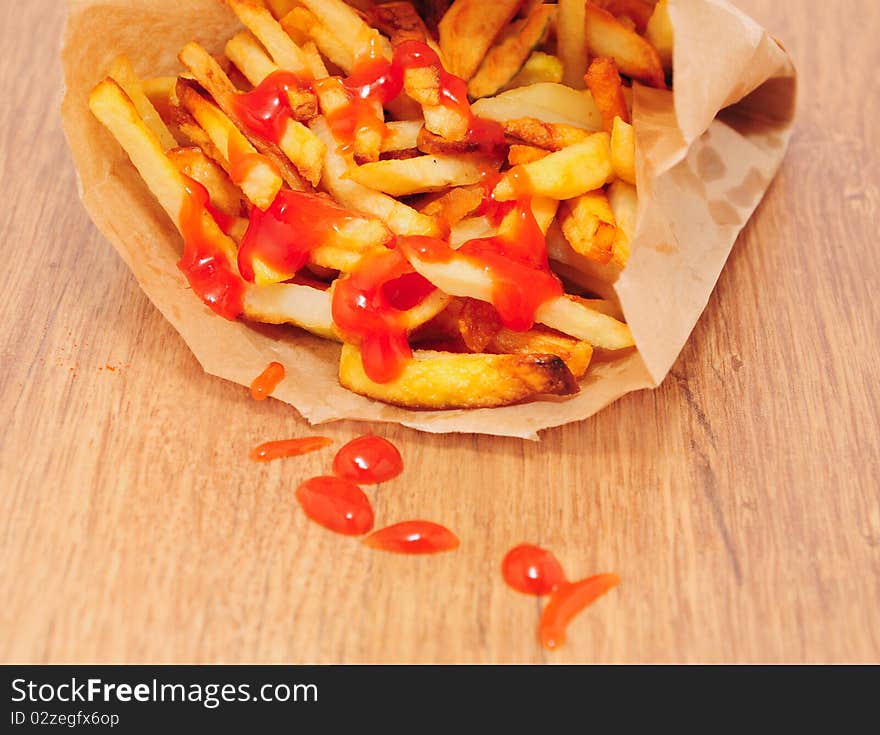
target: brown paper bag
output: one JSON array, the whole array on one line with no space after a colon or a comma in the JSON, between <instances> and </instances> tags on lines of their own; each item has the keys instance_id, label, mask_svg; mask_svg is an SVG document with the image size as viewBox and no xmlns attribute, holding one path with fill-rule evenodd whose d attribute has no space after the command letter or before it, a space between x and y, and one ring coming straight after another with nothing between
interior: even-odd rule
<instances>
[{"instance_id":1,"label":"brown paper bag","mask_svg":"<svg viewBox=\"0 0 880 735\"><path fill-rule=\"evenodd\" d=\"M80 179L83 201L93 220L119 252L150 299L178 331L207 372L247 386L272 359L285 364L288 378L273 393L315 424L343 418L392 422L431 432L471 432L536 439L539 430L587 418L627 392L658 385L670 369L705 306L737 236L756 207L782 161L791 132L797 79L790 58L766 32L725 0L670 0L670 15L675 31L675 93L636 86L634 99L640 214L630 262L615 287L639 351L593 367L577 396L496 409L435 412L412 411L378 403L343 390L337 379L339 346L290 328L258 326L218 318L193 295L176 264L182 247L178 233L146 188L123 151L90 113L86 97L117 55L127 53L141 75L154 76L178 72L177 52L192 39L215 51L240 27L231 12L215 0L71 0L62 57L67 92L62 107L63 123Z\"/></svg>"}]
</instances>

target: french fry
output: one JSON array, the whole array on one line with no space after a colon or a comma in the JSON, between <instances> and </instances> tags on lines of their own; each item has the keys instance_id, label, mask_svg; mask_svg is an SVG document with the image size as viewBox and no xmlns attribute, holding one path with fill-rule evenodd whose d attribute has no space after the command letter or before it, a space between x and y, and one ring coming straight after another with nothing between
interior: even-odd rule
<instances>
[{"instance_id":1,"label":"french fry","mask_svg":"<svg viewBox=\"0 0 880 735\"><path fill-rule=\"evenodd\" d=\"M599 189L582 195L563 204L560 225L565 236L572 248L581 255L599 263L608 263L613 257L615 240L618 236L618 231L610 204L604 190Z\"/></svg>"},{"instance_id":2,"label":"french fry","mask_svg":"<svg viewBox=\"0 0 880 735\"><path fill-rule=\"evenodd\" d=\"M218 107L204 98L189 85L180 85L178 94L182 105L194 118L210 137L214 145L229 163L230 174L235 184L239 186L249 200L264 211L271 205L283 184L282 178L272 164L260 155L250 142Z\"/></svg>"},{"instance_id":3,"label":"french fry","mask_svg":"<svg viewBox=\"0 0 880 735\"><path fill-rule=\"evenodd\" d=\"M302 328L314 334L333 340L339 340L332 319L331 292L285 282L266 286L250 286L245 290L244 305L244 314L249 320L270 324L291 324Z\"/></svg>"},{"instance_id":4,"label":"french fry","mask_svg":"<svg viewBox=\"0 0 880 735\"><path fill-rule=\"evenodd\" d=\"M622 17L629 19L638 33L644 34L649 20L654 9L655 2L646 0L592 0L596 5L605 10L618 19Z\"/></svg>"},{"instance_id":5,"label":"french fry","mask_svg":"<svg viewBox=\"0 0 880 735\"><path fill-rule=\"evenodd\" d=\"M556 14L556 6L538 4L527 18L512 23L502 34L495 46L489 50L476 73L468 84L468 92L471 98L485 97L496 93L509 84L524 66L532 51L544 41Z\"/></svg>"},{"instance_id":6,"label":"french fry","mask_svg":"<svg viewBox=\"0 0 880 735\"><path fill-rule=\"evenodd\" d=\"M610 137L605 133L595 133L586 140L564 148L536 161L516 167L507 172L495 187L494 196L497 201L510 201L518 198L523 187L534 194L560 200L569 199L601 187L610 180L612 173L610 149Z\"/></svg>"},{"instance_id":7,"label":"french fry","mask_svg":"<svg viewBox=\"0 0 880 735\"><path fill-rule=\"evenodd\" d=\"M554 272L558 275L582 289L608 300L614 300L616 296L613 287L622 270L622 265L613 258L607 263L602 264L581 255L575 251L565 237L558 223L553 223L546 235L546 249Z\"/></svg>"},{"instance_id":8,"label":"french fry","mask_svg":"<svg viewBox=\"0 0 880 735\"><path fill-rule=\"evenodd\" d=\"M116 81L129 98L143 121L154 133L166 151L177 146L177 142L146 93L142 82L135 72L131 62L127 56L122 55L116 58L111 65L108 76Z\"/></svg>"},{"instance_id":9,"label":"french fry","mask_svg":"<svg viewBox=\"0 0 880 735\"><path fill-rule=\"evenodd\" d=\"M351 168L348 173L349 178L367 187L397 197L426 192L440 191L451 187L478 183L482 177L482 159L459 156L437 156L422 156L400 160L383 160Z\"/></svg>"},{"instance_id":10,"label":"french fry","mask_svg":"<svg viewBox=\"0 0 880 735\"><path fill-rule=\"evenodd\" d=\"M562 63L558 57L541 51L534 51L514 78L503 89L512 89L520 87L525 87L540 83L562 83L564 71Z\"/></svg>"},{"instance_id":11,"label":"french fry","mask_svg":"<svg viewBox=\"0 0 880 735\"><path fill-rule=\"evenodd\" d=\"M202 47L195 43L189 43L180 52L179 59L189 70L199 85L207 91L228 120L232 121L244 136L246 128L237 117L234 107L234 99L240 93L215 59ZM247 141L276 168L291 189L304 190L306 186L288 156L282 152L278 146L251 135ZM178 89L182 86L192 86L182 77L178 82ZM225 150L220 146L221 153Z\"/></svg>"},{"instance_id":12,"label":"french fry","mask_svg":"<svg viewBox=\"0 0 880 735\"><path fill-rule=\"evenodd\" d=\"M354 62L354 53L351 48L342 42L335 33L323 25L313 13L304 7L299 6L294 8L280 20L281 27L294 39L305 45L309 39L315 44L320 53L336 66L346 73L350 72ZM322 78L328 75L324 74L315 78Z\"/></svg>"},{"instance_id":13,"label":"french fry","mask_svg":"<svg viewBox=\"0 0 880 735\"><path fill-rule=\"evenodd\" d=\"M453 249L457 249L466 242L470 240L491 237L497 234L499 228L492 223L488 217L481 215L466 217L451 226L449 239L450 245Z\"/></svg>"},{"instance_id":14,"label":"french fry","mask_svg":"<svg viewBox=\"0 0 880 735\"><path fill-rule=\"evenodd\" d=\"M98 120L107 128L122 147L152 193L175 225L180 228L180 214L188 195L184 177L164 153L161 143L154 133L139 116L133 104L116 82L108 78L97 86L89 95L89 107ZM222 232L211 215L205 210L202 214L202 231L211 241L217 250L225 256L231 268L236 269L237 250L234 242Z\"/></svg>"},{"instance_id":15,"label":"french fry","mask_svg":"<svg viewBox=\"0 0 880 735\"><path fill-rule=\"evenodd\" d=\"M399 377L387 383L377 383L369 379L364 371L358 347L343 344L339 376L341 384L353 392L391 404L409 408L437 410L498 407L521 402L542 395L570 395L578 391L577 383L563 360L555 355L507 355L463 354L423 351L416 351Z\"/></svg>"},{"instance_id":16,"label":"french fry","mask_svg":"<svg viewBox=\"0 0 880 735\"><path fill-rule=\"evenodd\" d=\"M381 152L384 153L410 150L418 148L419 135L423 128L423 122L419 120L405 120L401 121L391 121L386 123L386 134L383 138L381 146Z\"/></svg>"},{"instance_id":17,"label":"french fry","mask_svg":"<svg viewBox=\"0 0 880 735\"><path fill-rule=\"evenodd\" d=\"M455 225L478 208L482 202L484 195L481 187L473 186L469 187L455 187L419 209L422 213L433 217L437 217L450 226Z\"/></svg>"},{"instance_id":18,"label":"french fry","mask_svg":"<svg viewBox=\"0 0 880 735\"><path fill-rule=\"evenodd\" d=\"M311 75L307 57L284 30L280 24L264 6L252 0L225 0L242 23L247 27L266 49L279 67L297 74L306 75Z\"/></svg>"},{"instance_id":19,"label":"french fry","mask_svg":"<svg viewBox=\"0 0 880 735\"><path fill-rule=\"evenodd\" d=\"M521 140L530 145L539 147L549 151L557 151L574 144L583 142L589 138L591 133L580 128L559 123L547 123L534 118L520 118L504 122L503 127L506 135Z\"/></svg>"},{"instance_id":20,"label":"french fry","mask_svg":"<svg viewBox=\"0 0 880 735\"><path fill-rule=\"evenodd\" d=\"M593 348L590 344L547 329L535 328L526 332L517 332L502 327L493 335L484 348L486 352L505 354L545 354L554 355L562 359L575 378L583 378L589 367L593 353Z\"/></svg>"},{"instance_id":21,"label":"french fry","mask_svg":"<svg viewBox=\"0 0 880 735\"><path fill-rule=\"evenodd\" d=\"M327 148L322 176L322 185L342 205L374 216L385 222L391 231L398 235L422 235L435 236L439 234L439 226L436 219L422 214L393 198L364 186L345 176L353 164L352 157L338 151L330 129L323 117L319 116L310 122L310 128L325 144Z\"/></svg>"},{"instance_id":22,"label":"french fry","mask_svg":"<svg viewBox=\"0 0 880 735\"><path fill-rule=\"evenodd\" d=\"M633 342L629 328L624 324L565 296L560 296L539 307L536 314L537 322L603 349L616 350L632 346ZM407 252L408 258L414 269L444 292L452 296L474 298L491 303L493 296L493 283L491 277L478 265L458 255L446 261L434 262L419 257L417 253Z\"/></svg>"},{"instance_id":23,"label":"french fry","mask_svg":"<svg viewBox=\"0 0 880 735\"><path fill-rule=\"evenodd\" d=\"M594 131L603 130L601 116L589 92L573 89L562 84L540 83L529 86L513 89L495 96L475 101L472 107L474 114L503 123L508 121L525 118L533 118L546 123L559 123Z\"/></svg>"},{"instance_id":24,"label":"french fry","mask_svg":"<svg viewBox=\"0 0 880 735\"><path fill-rule=\"evenodd\" d=\"M656 5L648 22L645 35L647 39L657 51L666 72L671 71L673 63L674 33L668 10L668 0L660 0Z\"/></svg>"},{"instance_id":25,"label":"french fry","mask_svg":"<svg viewBox=\"0 0 880 735\"><path fill-rule=\"evenodd\" d=\"M577 89L583 88L588 59L585 29L585 0L559 0L559 13L557 21L557 36L558 54L563 66L563 82L570 87Z\"/></svg>"},{"instance_id":26,"label":"french fry","mask_svg":"<svg viewBox=\"0 0 880 735\"><path fill-rule=\"evenodd\" d=\"M599 57L592 61L585 76L585 82L602 117L605 132L611 133L614 126L615 119L620 118L625 122L629 122L629 114L617 65L613 58L607 57Z\"/></svg>"},{"instance_id":27,"label":"french fry","mask_svg":"<svg viewBox=\"0 0 880 735\"><path fill-rule=\"evenodd\" d=\"M168 157L181 173L203 185L208 191L212 205L227 215L238 217L242 214L242 191L232 183L226 173L216 162L212 160L198 147L184 147L172 149L166 153Z\"/></svg>"},{"instance_id":28,"label":"french fry","mask_svg":"<svg viewBox=\"0 0 880 735\"><path fill-rule=\"evenodd\" d=\"M510 146L508 156L508 162L511 167L532 162L543 158L550 154L548 150L536 146L519 144L514 144Z\"/></svg>"},{"instance_id":29,"label":"french fry","mask_svg":"<svg viewBox=\"0 0 880 735\"><path fill-rule=\"evenodd\" d=\"M585 30L588 48L593 56L610 57L614 58L621 72L648 85L661 88L665 88L665 77L661 60L657 52L651 44L632 30L620 23L614 16L587 0L585 7Z\"/></svg>"},{"instance_id":30,"label":"french fry","mask_svg":"<svg viewBox=\"0 0 880 735\"><path fill-rule=\"evenodd\" d=\"M277 19L282 17L292 10L298 3L298 0L265 0L266 7L272 12L273 16Z\"/></svg>"},{"instance_id":31,"label":"french fry","mask_svg":"<svg viewBox=\"0 0 880 735\"><path fill-rule=\"evenodd\" d=\"M481 0L457 0L443 17L439 24L440 46L447 70L451 73L465 80L471 79L494 42L503 29L513 18L522 5L524 0L495 0L489 4Z\"/></svg>"},{"instance_id":32,"label":"french fry","mask_svg":"<svg viewBox=\"0 0 880 735\"><path fill-rule=\"evenodd\" d=\"M342 0L300 0L301 5L307 8L320 22L325 27L332 30L335 35L345 46L354 60L373 44L380 55L386 58L391 59L391 48L389 43L374 29L370 27L352 7ZM314 39L319 46L318 40Z\"/></svg>"},{"instance_id":33,"label":"french fry","mask_svg":"<svg viewBox=\"0 0 880 735\"><path fill-rule=\"evenodd\" d=\"M384 2L378 5L374 5L365 12L372 26L379 30L390 39L392 46L411 40L426 42L433 42L424 22L411 3L405 2Z\"/></svg>"},{"instance_id":34,"label":"french fry","mask_svg":"<svg viewBox=\"0 0 880 735\"><path fill-rule=\"evenodd\" d=\"M638 213L638 199L636 187L621 180L617 180L608 187L608 198L620 231L626 237L619 237L615 242L614 259L621 267L625 266L628 260L630 251L630 243L634 240Z\"/></svg>"},{"instance_id":35,"label":"french fry","mask_svg":"<svg viewBox=\"0 0 880 735\"><path fill-rule=\"evenodd\" d=\"M633 127L617 116L614 122L611 138L611 156L612 166L617 177L630 184L636 185L635 156L635 137Z\"/></svg>"}]
</instances>

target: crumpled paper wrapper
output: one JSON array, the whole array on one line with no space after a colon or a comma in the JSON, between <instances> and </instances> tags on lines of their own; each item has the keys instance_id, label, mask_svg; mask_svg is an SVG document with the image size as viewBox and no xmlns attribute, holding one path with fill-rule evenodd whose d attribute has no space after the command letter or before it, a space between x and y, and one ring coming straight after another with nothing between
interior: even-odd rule
<instances>
[{"instance_id":1,"label":"crumpled paper wrapper","mask_svg":"<svg viewBox=\"0 0 880 735\"><path fill-rule=\"evenodd\" d=\"M190 39L218 52L240 26L231 12L216 0L71 0L62 58L67 93L62 106L63 123L80 179L82 199L93 220L120 253L148 297L179 332L206 372L247 386L273 359L286 365L287 377L274 393L313 423L344 419L392 422L430 432L470 432L535 439L539 430L585 419L628 392L657 386L667 374L701 314L736 238L763 196L782 161L793 125L797 78L788 54L766 31L725 0L670 0L670 15L675 31L675 93L635 86L634 105L640 209L630 263L615 288L639 350L594 367L575 397L494 409L434 412L412 411L382 404L343 390L337 379L339 346L291 328L253 325L218 318L193 295L176 265L182 246L177 231L150 194L120 147L89 112L86 98L119 53L127 53L142 76L173 74L181 69L175 55Z\"/></svg>"}]
</instances>

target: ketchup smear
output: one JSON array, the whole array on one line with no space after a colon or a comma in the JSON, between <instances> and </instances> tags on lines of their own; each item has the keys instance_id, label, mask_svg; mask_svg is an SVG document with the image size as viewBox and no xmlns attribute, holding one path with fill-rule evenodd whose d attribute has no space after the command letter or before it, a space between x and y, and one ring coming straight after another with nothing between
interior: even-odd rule
<instances>
[{"instance_id":1,"label":"ketchup smear","mask_svg":"<svg viewBox=\"0 0 880 735\"><path fill-rule=\"evenodd\" d=\"M216 313L230 320L236 320L243 308L244 283L232 267L222 248L205 229L205 214L214 212L210 205L208 192L204 185L184 176L186 193L179 216L179 225L184 241L184 253L177 266L185 275L194 292ZM220 227L224 225L223 221L217 220Z\"/></svg>"},{"instance_id":2,"label":"ketchup smear","mask_svg":"<svg viewBox=\"0 0 880 735\"><path fill-rule=\"evenodd\" d=\"M249 225L239 248L238 266L243 278L251 282L255 280L254 261L258 260L274 272L274 280L283 281L292 278L307 263L310 252L327 243L334 233L356 219L355 215L338 205L326 196L284 189L280 191L271 205L265 212L256 207L252 207Z\"/></svg>"},{"instance_id":3,"label":"ketchup smear","mask_svg":"<svg viewBox=\"0 0 880 735\"><path fill-rule=\"evenodd\" d=\"M538 636L542 645L549 649L554 649L564 644L567 625L579 613L600 597L618 585L621 581L616 574L600 574L572 583L566 580L561 564L551 552L534 545L524 544L514 548L506 555L502 563L502 574L507 584L518 591L537 596L550 595L550 599L542 614L538 628Z\"/></svg>"},{"instance_id":4,"label":"ketchup smear","mask_svg":"<svg viewBox=\"0 0 880 735\"><path fill-rule=\"evenodd\" d=\"M271 362L265 369L252 383L250 387L252 398L259 401L264 400L272 393L277 386L285 378L285 368L281 363L275 362Z\"/></svg>"},{"instance_id":5,"label":"ketchup smear","mask_svg":"<svg viewBox=\"0 0 880 735\"><path fill-rule=\"evenodd\" d=\"M332 444L332 439L325 437L312 437L298 438L266 442L253 449L249 455L252 460L258 462L268 462L276 459L302 455L320 450Z\"/></svg>"},{"instance_id":6,"label":"ketchup smear","mask_svg":"<svg viewBox=\"0 0 880 735\"><path fill-rule=\"evenodd\" d=\"M409 554L430 554L453 550L459 547L459 539L448 529L441 525L428 521L417 521L402 522L379 530L371 534L364 539L363 543L372 548L396 553Z\"/></svg>"},{"instance_id":7,"label":"ketchup smear","mask_svg":"<svg viewBox=\"0 0 880 735\"><path fill-rule=\"evenodd\" d=\"M332 315L334 323L347 338L359 344L365 372L371 380L381 383L388 382L399 376L412 353L407 337L405 311L435 289L430 283L416 274L402 253L397 249L366 255L355 271L337 281L332 300Z\"/></svg>"},{"instance_id":8,"label":"ketchup smear","mask_svg":"<svg viewBox=\"0 0 880 735\"><path fill-rule=\"evenodd\" d=\"M538 308L548 301L563 294L562 284L549 268L545 238L534 217L529 199L519 199L513 211L516 216L515 225L505 234L468 241L455 252L447 242L438 239L419 236L400 238L397 245L405 252L430 262L449 262L454 257L465 257L488 273L493 283L492 301L504 326L517 331L526 331L533 326Z\"/></svg>"},{"instance_id":9,"label":"ketchup smear","mask_svg":"<svg viewBox=\"0 0 880 735\"><path fill-rule=\"evenodd\" d=\"M280 70L269 75L259 85L249 92L237 95L231 99L233 111L242 124L268 141L278 144L283 137L288 121L292 118L293 114L288 95L289 90L296 88L310 89L312 82L291 72Z\"/></svg>"},{"instance_id":10,"label":"ketchup smear","mask_svg":"<svg viewBox=\"0 0 880 735\"><path fill-rule=\"evenodd\" d=\"M334 475L363 484L375 484L384 482L401 474L403 470L403 461L399 451L392 443L380 437L367 435L355 439L343 446L336 454L333 465Z\"/></svg>"},{"instance_id":11,"label":"ketchup smear","mask_svg":"<svg viewBox=\"0 0 880 735\"><path fill-rule=\"evenodd\" d=\"M297 489L296 496L304 511L309 518L325 528L344 535L363 535L373 528L374 515L369 499L355 483L341 478L329 476L320 476L305 481Z\"/></svg>"}]
</instances>

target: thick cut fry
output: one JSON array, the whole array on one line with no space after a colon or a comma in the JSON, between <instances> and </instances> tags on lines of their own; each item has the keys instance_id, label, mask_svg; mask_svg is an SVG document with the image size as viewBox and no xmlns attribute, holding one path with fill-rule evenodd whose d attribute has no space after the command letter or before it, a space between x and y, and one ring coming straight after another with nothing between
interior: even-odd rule
<instances>
[{"instance_id":1,"label":"thick cut fry","mask_svg":"<svg viewBox=\"0 0 880 735\"><path fill-rule=\"evenodd\" d=\"M346 47L354 60L375 44L375 48L382 57L391 59L391 47L388 41L366 23L356 11L342 0L300 0L301 5L305 6L320 22L326 28L332 30L336 36ZM320 46L318 40L314 39L316 43Z\"/></svg>"},{"instance_id":2,"label":"thick cut fry","mask_svg":"<svg viewBox=\"0 0 880 735\"><path fill-rule=\"evenodd\" d=\"M632 346L633 340L628 326L565 296L560 296L541 306L536 313L537 322L604 349L615 350ZM452 296L473 298L492 303L494 285L490 276L481 266L458 254L447 261L434 262L422 259L414 252L406 252L407 256L414 269L444 292Z\"/></svg>"},{"instance_id":3,"label":"thick cut fry","mask_svg":"<svg viewBox=\"0 0 880 735\"><path fill-rule=\"evenodd\" d=\"M648 85L661 88L665 87L665 76L659 55L651 44L632 30L620 23L613 15L598 7L588 0L585 7L585 28L588 49L593 56L614 58L621 72Z\"/></svg>"},{"instance_id":4,"label":"thick cut fry","mask_svg":"<svg viewBox=\"0 0 880 735\"><path fill-rule=\"evenodd\" d=\"M606 133L595 133L586 140L553 153L542 159L516 167L507 172L494 189L494 198L499 201L512 201L526 192L559 200L569 199L601 187L610 180L613 173L611 165L610 138Z\"/></svg>"},{"instance_id":5,"label":"thick cut fry","mask_svg":"<svg viewBox=\"0 0 880 735\"><path fill-rule=\"evenodd\" d=\"M441 51L448 71L466 80L470 80L494 42L503 29L513 18L522 5L524 0L494 0L488 3L483 0L457 0L443 17L439 24L439 34Z\"/></svg>"},{"instance_id":6,"label":"thick cut fry","mask_svg":"<svg viewBox=\"0 0 880 735\"><path fill-rule=\"evenodd\" d=\"M505 354L548 354L557 356L563 360L575 378L581 378L586 374L592 358L593 348L589 343L569 337L554 331L538 328L523 332L516 332L503 327L492 337L484 348L486 352Z\"/></svg>"},{"instance_id":7,"label":"thick cut fry","mask_svg":"<svg viewBox=\"0 0 880 735\"><path fill-rule=\"evenodd\" d=\"M505 85L505 89L512 89L540 83L561 83L563 79L563 68L562 63L558 57L541 51L536 51L531 54L522 68L509 83Z\"/></svg>"},{"instance_id":8,"label":"thick cut fry","mask_svg":"<svg viewBox=\"0 0 880 735\"><path fill-rule=\"evenodd\" d=\"M351 142L355 161L359 163L375 162L379 160L382 148L384 115L381 105L375 102L367 103L370 107L375 123L371 125L362 124L357 126L354 131L354 138ZM345 88L341 79L336 77L331 77L315 83L314 87L319 99L321 110L326 119L338 113L345 114L350 102L349 94Z\"/></svg>"},{"instance_id":9,"label":"thick cut fry","mask_svg":"<svg viewBox=\"0 0 880 735\"><path fill-rule=\"evenodd\" d=\"M634 27L637 32L643 34L653 11L655 2L646 0L592 0L595 4L617 18L623 17L632 21Z\"/></svg>"},{"instance_id":10,"label":"thick cut fry","mask_svg":"<svg viewBox=\"0 0 880 735\"><path fill-rule=\"evenodd\" d=\"M150 190L176 226L180 227L180 214L188 196L185 178L165 154L157 137L138 115L134 105L114 81L107 79L93 90L89 98L90 109L97 118L113 135L125 151ZM205 210L202 214L202 232L226 258L230 267L236 272L237 249L234 242L222 232L211 215Z\"/></svg>"},{"instance_id":11,"label":"thick cut fry","mask_svg":"<svg viewBox=\"0 0 880 735\"><path fill-rule=\"evenodd\" d=\"M309 75L311 71L306 56L267 9L253 0L225 0L242 23L247 27L266 49L279 67L297 74Z\"/></svg>"},{"instance_id":12,"label":"thick cut fry","mask_svg":"<svg viewBox=\"0 0 880 735\"><path fill-rule=\"evenodd\" d=\"M281 283L267 286L249 286L246 290L244 300L244 314L249 320L270 324L292 324L320 336L335 340L340 340L332 323L331 292L294 284Z\"/></svg>"},{"instance_id":13,"label":"thick cut fry","mask_svg":"<svg viewBox=\"0 0 880 735\"><path fill-rule=\"evenodd\" d=\"M420 208L421 212L426 215L439 218L447 224L453 226L480 207L484 197L482 187L476 186L454 188Z\"/></svg>"},{"instance_id":14,"label":"thick cut fry","mask_svg":"<svg viewBox=\"0 0 880 735\"><path fill-rule=\"evenodd\" d=\"M542 395L570 395L578 391L577 383L563 360L555 355L517 355L458 354L417 350L399 377L388 383L380 384L369 379L364 371L359 350L351 345L343 345L339 378L343 386L357 393L395 405L409 408L434 410L499 407L524 401Z\"/></svg>"},{"instance_id":15,"label":"thick cut fry","mask_svg":"<svg viewBox=\"0 0 880 735\"><path fill-rule=\"evenodd\" d=\"M616 298L612 285L618 278L622 270L622 265L613 259L604 264L589 259L577 253L567 241L558 223L553 223L546 236L547 253L556 274L583 289L607 299L612 300Z\"/></svg>"},{"instance_id":16,"label":"thick cut fry","mask_svg":"<svg viewBox=\"0 0 880 735\"><path fill-rule=\"evenodd\" d=\"M668 10L668 0L660 0L655 6L646 28L646 38L654 47L657 51L663 64L665 71L671 71L673 63L674 33Z\"/></svg>"},{"instance_id":17,"label":"thick cut fry","mask_svg":"<svg viewBox=\"0 0 880 735\"><path fill-rule=\"evenodd\" d=\"M510 146L508 156L508 162L511 167L536 161L545 157L549 154L548 150L536 146L528 145L515 144Z\"/></svg>"},{"instance_id":18,"label":"thick cut fry","mask_svg":"<svg viewBox=\"0 0 880 735\"><path fill-rule=\"evenodd\" d=\"M614 122L611 138L611 156L612 166L617 177L630 184L636 185L635 154L635 136L633 127L618 117Z\"/></svg>"},{"instance_id":19,"label":"thick cut fry","mask_svg":"<svg viewBox=\"0 0 880 735\"><path fill-rule=\"evenodd\" d=\"M556 6L541 4L525 19L514 22L503 32L497 44L491 48L483 60L477 72L468 84L468 93L473 98L485 97L496 93L510 82L524 66L532 51L540 45L545 39L556 12Z\"/></svg>"},{"instance_id":20,"label":"thick cut fry","mask_svg":"<svg viewBox=\"0 0 880 735\"><path fill-rule=\"evenodd\" d=\"M609 201L620 231L626 236L618 238L615 242L614 258L622 267L628 260L630 249L630 243L634 240L638 213L638 199L636 187L621 180L617 180L608 187L608 195Z\"/></svg>"},{"instance_id":21,"label":"thick cut fry","mask_svg":"<svg viewBox=\"0 0 880 735\"><path fill-rule=\"evenodd\" d=\"M591 136L590 132L577 127L558 123L546 123L534 118L521 118L504 122L503 127L506 135L523 141L531 145L540 147L550 151L557 151L574 144L583 142Z\"/></svg>"},{"instance_id":22,"label":"thick cut fry","mask_svg":"<svg viewBox=\"0 0 880 735\"><path fill-rule=\"evenodd\" d=\"M585 82L602 117L604 130L611 134L615 119L620 118L625 122L629 122L629 114L617 65L613 58L607 57L599 57L592 61L585 77Z\"/></svg>"},{"instance_id":23,"label":"thick cut fry","mask_svg":"<svg viewBox=\"0 0 880 735\"><path fill-rule=\"evenodd\" d=\"M200 86L208 92L229 120L233 121L243 134L246 128L237 117L234 107L234 100L239 92L219 64L204 48L194 43L189 43L180 52L179 59L190 71ZM290 188L303 191L307 187L287 156L275 144L263 140L257 136L250 136L250 143L274 165ZM188 81L182 78L178 82L178 87L191 85Z\"/></svg>"},{"instance_id":24,"label":"thick cut fry","mask_svg":"<svg viewBox=\"0 0 880 735\"><path fill-rule=\"evenodd\" d=\"M478 183L482 177L482 159L460 156L441 156L422 156L401 160L383 160L352 168L348 174L351 179L365 186L398 197L419 193L439 191L455 186L460 186Z\"/></svg>"},{"instance_id":25,"label":"thick cut fry","mask_svg":"<svg viewBox=\"0 0 880 735\"><path fill-rule=\"evenodd\" d=\"M292 11L282 18L280 22L283 28L292 38L304 45L310 39L330 62L346 73L350 72L354 62L354 52L335 34L321 23L316 16L304 7L295 7Z\"/></svg>"},{"instance_id":26,"label":"thick cut fry","mask_svg":"<svg viewBox=\"0 0 880 735\"><path fill-rule=\"evenodd\" d=\"M211 203L216 208L228 215L237 217L242 214L242 192L230 180L223 169L206 155L200 148L193 147L173 148L167 154L169 158L175 165L181 173L203 185L207 189Z\"/></svg>"},{"instance_id":27,"label":"thick cut fry","mask_svg":"<svg viewBox=\"0 0 880 735\"><path fill-rule=\"evenodd\" d=\"M441 94L440 77L438 72L434 67L407 68L404 73L404 88L408 96L421 106L426 130L452 141L460 141L465 139L470 125L470 118L457 109L441 104Z\"/></svg>"},{"instance_id":28,"label":"thick cut fry","mask_svg":"<svg viewBox=\"0 0 880 735\"><path fill-rule=\"evenodd\" d=\"M600 263L608 263L613 256L615 240L618 236L618 231L610 204L604 191L599 189L563 203L560 223L563 233L573 249L583 256Z\"/></svg>"},{"instance_id":29,"label":"thick cut fry","mask_svg":"<svg viewBox=\"0 0 880 735\"><path fill-rule=\"evenodd\" d=\"M479 151L482 144L481 140L454 140L435 134L425 127L418 132L417 147L422 153L433 155L458 155L472 153Z\"/></svg>"},{"instance_id":30,"label":"thick cut fry","mask_svg":"<svg viewBox=\"0 0 880 735\"><path fill-rule=\"evenodd\" d=\"M424 42L429 42L431 38L424 22L411 3L405 2L387 2L371 7L366 14L371 24L389 38L393 46L412 40Z\"/></svg>"},{"instance_id":31,"label":"thick cut fry","mask_svg":"<svg viewBox=\"0 0 880 735\"><path fill-rule=\"evenodd\" d=\"M450 245L453 249L457 249L466 242L470 240L491 237L497 234L498 228L486 215L466 217L452 226L450 231L449 240Z\"/></svg>"},{"instance_id":32,"label":"thick cut fry","mask_svg":"<svg viewBox=\"0 0 880 735\"><path fill-rule=\"evenodd\" d=\"M324 117L319 116L310 122L310 128L327 146L321 185L341 204L354 210L373 215L386 223L391 231L398 235L420 235L437 236L440 231L437 220L422 214L393 198L364 186L345 176L353 164L352 157L339 151Z\"/></svg>"},{"instance_id":33,"label":"thick cut fry","mask_svg":"<svg viewBox=\"0 0 880 735\"><path fill-rule=\"evenodd\" d=\"M577 89L583 87L588 58L585 30L585 0L559 0L559 13L557 21L557 36L558 46L557 51L563 66L563 82L567 85Z\"/></svg>"},{"instance_id":34,"label":"thick cut fry","mask_svg":"<svg viewBox=\"0 0 880 735\"><path fill-rule=\"evenodd\" d=\"M418 148L419 136L423 128L423 122L419 120L405 120L403 121L391 121L386 123L386 135L382 138L381 153L404 151Z\"/></svg>"},{"instance_id":35,"label":"thick cut fry","mask_svg":"<svg viewBox=\"0 0 880 735\"><path fill-rule=\"evenodd\" d=\"M534 118L546 123L559 123L594 131L602 130L602 121L601 116L589 92L573 89L562 84L540 83L525 87L509 90L493 97L477 100L472 106L473 114L503 123L507 121L525 118Z\"/></svg>"},{"instance_id":36,"label":"thick cut fry","mask_svg":"<svg viewBox=\"0 0 880 735\"><path fill-rule=\"evenodd\" d=\"M128 57L123 55L118 57L111 65L109 75L122 89L130 99L142 120L154 133L166 151L177 146L177 142L146 93L142 82L136 73Z\"/></svg>"},{"instance_id":37,"label":"thick cut fry","mask_svg":"<svg viewBox=\"0 0 880 735\"><path fill-rule=\"evenodd\" d=\"M293 9L298 4L298 0L265 0L265 5L272 13L275 18L281 18Z\"/></svg>"},{"instance_id":38,"label":"thick cut fry","mask_svg":"<svg viewBox=\"0 0 880 735\"><path fill-rule=\"evenodd\" d=\"M486 349L503 327L497 311L490 303L473 299L460 299L456 326L463 341L468 350L475 353L486 352Z\"/></svg>"},{"instance_id":39,"label":"thick cut fry","mask_svg":"<svg viewBox=\"0 0 880 735\"><path fill-rule=\"evenodd\" d=\"M272 203L283 184L282 178L272 164L260 155L250 142L218 107L204 98L190 86L180 85L178 94L182 105L195 119L210 137L214 145L229 163L232 181L241 188L248 200L263 210L267 209Z\"/></svg>"}]
</instances>

